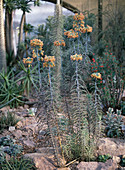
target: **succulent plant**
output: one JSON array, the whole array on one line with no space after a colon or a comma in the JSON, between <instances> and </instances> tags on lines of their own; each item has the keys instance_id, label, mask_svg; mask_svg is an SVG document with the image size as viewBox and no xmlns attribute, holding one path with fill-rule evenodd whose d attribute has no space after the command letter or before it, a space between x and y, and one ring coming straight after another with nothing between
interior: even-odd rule
<instances>
[{"instance_id":1,"label":"succulent plant","mask_svg":"<svg viewBox=\"0 0 125 170\"><path fill-rule=\"evenodd\" d=\"M103 117L103 121L105 126L105 132L108 137L120 137L122 134L121 128L122 124L122 121L121 110L116 110L116 115L112 108L109 108L107 112L107 115Z\"/></svg>"}]
</instances>

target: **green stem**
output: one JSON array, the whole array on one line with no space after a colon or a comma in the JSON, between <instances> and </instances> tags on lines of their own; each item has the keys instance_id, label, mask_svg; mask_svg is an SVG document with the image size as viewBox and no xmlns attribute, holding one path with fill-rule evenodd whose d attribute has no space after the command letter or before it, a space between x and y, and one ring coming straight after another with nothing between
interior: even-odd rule
<instances>
[{"instance_id":1,"label":"green stem","mask_svg":"<svg viewBox=\"0 0 125 170\"><path fill-rule=\"evenodd\" d=\"M53 102L53 95L52 88L51 75L51 69L49 65L49 74L48 78L49 78L50 89L51 101L51 106Z\"/></svg>"},{"instance_id":2,"label":"green stem","mask_svg":"<svg viewBox=\"0 0 125 170\"><path fill-rule=\"evenodd\" d=\"M40 90L42 85L41 80L40 67L40 63L38 55L38 48L37 50L37 56L38 68L39 80Z\"/></svg>"}]
</instances>

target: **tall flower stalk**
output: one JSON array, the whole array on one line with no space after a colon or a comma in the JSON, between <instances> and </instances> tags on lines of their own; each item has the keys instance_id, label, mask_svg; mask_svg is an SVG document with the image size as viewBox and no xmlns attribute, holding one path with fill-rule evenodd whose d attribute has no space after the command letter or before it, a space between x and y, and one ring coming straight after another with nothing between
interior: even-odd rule
<instances>
[{"instance_id":1,"label":"tall flower stalk","mask_svg":"<svg viewBox=\"0 0 125 170\"><path fill-rule=\"evenodd\" d=\"M39 83L40 88L41 90L42 84L41 78L40 67L40 61L41 57L39 56L42 56L44 52L42 48L43 46L43 42L41 40L37 39L34 39L30 41L31 48L32 52L32 56L33 58L37 58L38 68Z\"/></svg>"},{"instance_id":2,"label":"tall flower stalk","mask_svg":"<svg viewBox=\"0 0 125 170\"><path fill-rule=\"evenodd\" d=\"M57 159L59 166L62 166L62 162L61 162L59 154L58 145L58 144L59 141L59 147L60 146L63 159L64 161L64 158L62 146L60 133L59 128L57 115L55 105L54 98L53 85L51 73L51 68L55 66L55 57L53 56L46 56L43 58L42 59L43 62L44 60L43 67L48 67L48 75L49 87L50 97L51 105L50 103L52 113L50 114L53 114L53 123L50 123L52 120L50 120L50 117L47 118L51 121L49 121L48 122L49 128L52 141L54 149L55 149L55 155ZM51 125L54 124L54 126L56 126L58 141L57 142L53 133L52 130L53 125Z\"/></svg>"}]
</instances>

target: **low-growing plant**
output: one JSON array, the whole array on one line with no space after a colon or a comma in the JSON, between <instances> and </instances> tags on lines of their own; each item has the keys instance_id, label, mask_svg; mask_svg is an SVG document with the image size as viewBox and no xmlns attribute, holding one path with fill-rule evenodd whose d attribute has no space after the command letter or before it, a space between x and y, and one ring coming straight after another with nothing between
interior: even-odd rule
<instances>
[{"instance_id":1,"label":"low-growing plant","mask_svg":"<svg viewBox=\"0 0 125 170\"><path fill-rule=\"evenodd\" d=\"M16 155L21 153L22 151L22 146L21 145L13 144L9 146L1 147L1 150L6 153L10 155L11 156L16 156Z\"/></svg>"},{"instance_id":2,"label":"low-growing plant","mask_svg":"<svg viewBox=\"0 0 125 170\"><path fill-rule=\"evenodd\" d=\"M36 170L37 169L32 161L33 160L23 158L11 157L10 160L5 159L5 160L1 162L0 167L0 169L5 170Z\"/></svg>"},{"instance_id":3,"label":"low-growing plant","mask_svg":"<svg viewBox=\"0 0 125 170\"><path fill-rule=\"evenodd\" d=\"M11 126L15 126L18 122L20 120L16 118L15 114L12 113L8 111L7 114L3 114L0 118L0 131L5 130L3 129L8 129L10 125Z\"/></svg>"},{"instance_id":4,"label":"low-growing plant","mask_svg":"<svg viewBox=\"0 0 125 170\"><path fill-rule=\"evenodd\" d=\"M121 166L124 167L125 167L125 156L122 156L120 163Z\"/></svg>"},{"instance_id":5,"label":"low-growing plant","mask_svg":"<svg viewBox=\"0 0 125 170\"><path fill-rule=\"evenodd\" d=\"M103 117L103 121L105 126L106 126L105 128L105 132L108 137L120 137L122 134L121 128L122 122L121 111L119 110L117 110L116 115L112 108L109 108L107 112L107 115Z\"/></svg>"},{"instance_id":6,"label":"low-growing plant","mask_svg":"<svg viewBox=\"0 0 125 170\"><path fill-rule=\"evenodd\" d=\"M0 139L0 146L9 146L13 144L14 144L15 140L11 138L10 138L9 134L8 136L2 137Z\"/></svg>"},{"instance_id":7,"label":"low-growing plant","mask_svg":"<svg viewBox=\"0 0 125 170\"><path fill-rule=\"evenodd\" d=\"M20 153L21 153L23 149L21 145L19 145L15 144L15 140L11 138L9 137L11 136L7 136L0 138L0 151L8 154L11 156L15 156Z\"/></svg>"},{"instance_id":8,"label":"low-growing plant","mask_svg":"<svg viewBox=\"0 0 125 170\"><path fill-rule=\"evenodd\" d=\"M104 162L104 164L107 160L112 158L111 155L107 154L105 155L99 155L97 159L99 163L100 162Z\"/></svg>"}]
</instances>

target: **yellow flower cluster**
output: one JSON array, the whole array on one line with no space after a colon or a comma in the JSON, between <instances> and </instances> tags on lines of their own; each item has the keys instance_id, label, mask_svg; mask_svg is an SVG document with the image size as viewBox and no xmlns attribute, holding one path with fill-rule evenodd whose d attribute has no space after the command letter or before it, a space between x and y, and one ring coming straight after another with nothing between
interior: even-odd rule
<instances>
[{"instance_id":1,"label":"yellow flower cluster","mask_svg":"<svg viewBox=\"0 0 125 170\"><path fill-rule=\"evenodd\" d=\"M43 67L49 67L47 66L54 67L55 65L55 56L49 56L45 55L44 59L42 56L41 59L43 62L44 60Z\"/></svg>"},{"instance_id":2,"label":"yellow flower cluster","mask_svg":"<svg viewBox=\"0 0 125 170\"><path fill-rule=\"evenodd\" d=\"M37 57L36 50L35 51L34 47L37 47L40 52L41 55L43 55L44 51L42 50L43 44L44 43L40 40L38 39L34 39L30 41L30 44L32 48L31 47L32 53L32 57L35 58ZM38 52L38 56L41 56L39 54Z\"/></svg>"},{"instance_id":3,"label":"yellow flower cluster","mask_svg":"<svg viewBox=\"0 0 125 170\"><path fill-rule=\"evenodd\" d=\"M64 35L65 35L69 38L78 38L78 32L76 32L72 29L68 31L64 30Z\"/></svg>"},{"instance_id":4,"label":"yellow flower cluster","mask_svg":"<svg viewBox=\"0 0 125 170\"><path fill-rule=\"evenodd\" d=\"M102 81L101 74L99 73L93 73L92 72L91 77L98 79L101 79Z\"/></svg>"},{"instance_id":5,"label":"yellow flower cluster","mask_svg":"<svg viewBox=\"0 0 125 170\"><path fill-rule=\"evenodd\" d=\"M77 60L75 61L82 60L82 55L80 53L79 55L77 54L73 55L72 54L70 58L72 58L70 59L74 61Z\"/></svg>"},{"instance_id":6,"label":"yellow flower cluster","mask_svg":"<svg viewBox=\"0 0 125 170\"><path fill-rule=\"evenodd\" d=\"M23 62L24 64L28 64L28 67L30 67L32 62L33 62L33 58L27 57L29 58L23 58Z\"/></svg>"},{"instance_id":7,"label":"yellow flower cluster","mask_svg":"<svg viewBox=\"0 0 125 170\"><path fill-rule=\"evenodd\" d=\"M39 46L41 50L41 47L43 47L43 42L39 39L32 39L34 40L30 40L30 45L33 47Z\"/></svg>"},{"instance_id":8,"label":"yellow flower cluster","mask_svg":"<svg viewBox=\"0 0 125 170\"><path fill-rule=\"evenodd\" d=\"M81 12L80 14L77 13L76 12L73 18L75 20L82 20L80 21L84 20L85 17L84 16Z\"/></svg>"},{"instance_id":9,"label":"yellow flower cluster","mask_svg":"<svg viewBox=\"0 0 125 170\"><path fill-rule=\"evenodd\" d=\"M65 44L64 40L60 40L62 41L56 41L54 42L54 46L65 46Z\"/></svg>"}]
</instances>

